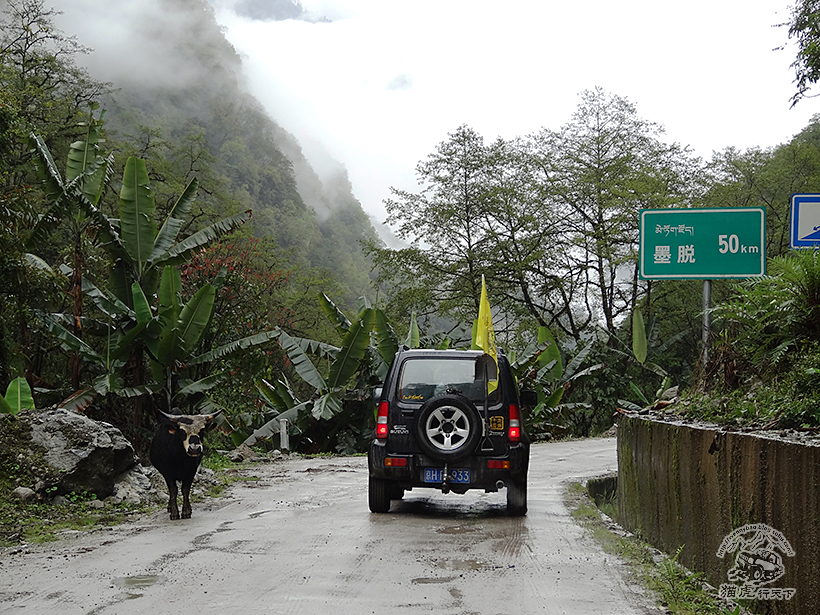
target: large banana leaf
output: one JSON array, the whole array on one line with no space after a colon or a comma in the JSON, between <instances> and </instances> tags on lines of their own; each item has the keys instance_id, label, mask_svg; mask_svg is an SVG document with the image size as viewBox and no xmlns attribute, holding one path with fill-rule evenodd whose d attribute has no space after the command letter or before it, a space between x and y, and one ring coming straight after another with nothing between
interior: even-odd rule
<instances>
[{"instance_id":1,"label":"large banana leaf","mask_svg":"<svg viewBox=\"0 0 820 615\"><path fill-rule=\"evenodd\" d=\"M161 306L166 307L173 307L178 306L178 298L182 290L181 275L178 269L169 266L164 268L162 273L159 290L159 301Z\"/></svg>"},{"instance_id":2,"label":"large banana leaf","mask_svg":"<svg viewBox=\"0 0 820 615\"><path fill-rule=\"evenodd\" d=\"M543 326L538 328L538 340L539 344L546 344L546 347L539 357L539 367L543 368L550 363L554 361L554 366L547 371L547 378L552 382L557 382L561 379L563 372L560 350L553 335L548 327Z\"/></svg>"},{"instance_id":3,"label":"large banana leaf","mask_svg":"<svg viewBox=\"0 0 820 615\"><path fill-rule=\"evenodd\" d=\"M136 319L136 315L133 310L109 292L102 292L85 276L82 277L82 292L94 302L98 309L112 319L117 320L125 316L129 316Z\"/></svg>"},{"instance_id":4,"label":"large banana leaf","mask_svg":"<svg viewBox=\"0 0 820 615\"><path fill-rule=\"evenodd\" d=\"M178 331L179 341L179 352L174 354L179 358L187 358L199 341L211 318L215 297L215 290L213 286L205 283L180 311Z\"/></svg>"},{"instance_id":5,"label":"large banana leaf","mask_svg":"<svg viewBox=\"0 0 820 615\"><path fill-rule=\"evenodd\" d=\"M315 340L304 338L291 336L291 339L306 353L317 356L323 359L328 359L333 362L341 349L337 347Z\"/></svg>"},{"instance_id":6,"label":"large banana leaf","mask_svg":"<svg viewBox=\"0 0 820 615\"><path fill-rule=\"evenodd\" d=\"M331 366L328 381L328 385L332 388L343 387L360 368L362 363L362 359L366 356L370 341L370 333L373 327L373 321L374 317L372 308L367 308L362 311L357 320L353 322L344 338L339 354Z\"/></svg>"},{"instance_id":7,"label":"large banana leaf","mask_svg":"<svg viewBox=\"0 0 820 615\"><path fill-rule=\"evenodd\" d=\"M313 417L317 419L323 419L328 420L342 411L342 401L337 394L331 392L323 395L315 401L311 412Z\"/></svg>"},{"instance_id":8,"label":"large banana leaf","mask_svg":"<svg viewBox=\"0 0 820 615\"><path fill-rule=\"evenodd\" d=\"M287 419L289 423L295 425L298 418L299 413L308 406L311 402L304 402L277 415L251 434L243 443L249 446L260 440L270 437L280 431L280 419Z\"/></svg>"},{"instance_id":9,"label":"large banana leaf","mask_svg":"<svg viewBox=\"0 0 820 615\"><path fill-rule=\"evenodd\" d=\"M49 201L54 201L64 194L63 182L60 174L48 148L42 139L32 132L29 137L29 147L38 177L43 183L43 190Z\"/></svg>"},{"instance_id":10,"label":"large banana leaf","mask_svg":"<svg viewBox=\"0 0 820 615\"><path fill-rule=\"evenodd\" d=\"M341 336L344 336L350 328L351 324L349 320L345 315L325 293L321 293L319 298L321 307L325 313L330 319L332 323Z\"/></svg>"},{"instance_id":11,"label":"large banana leaf","mask_svg":"<svg viewBox=\"0 0 820 615\"><path fill-rule=\"evenodd\" d=\"M589 342L584 348L579 351L566 367L564 371L564 380L568 380L573 377L578 369L585 360L592 350L594 346L594 342Z\"/></svg>"},{"instance_id":12,"label":"large banana leaf","mask_svg":"<svg viewBox=\"0 0 820 615\"><path fill-rule=\"evenodd\" d=\"M171 306L161 306L157 317L151 324L150 334L146 342L146 347L155 360L166 368L173 365L180 344L179 337L180 313L181 308L175 300Z\"/></svg>"},{"instance_id":13,"label":"large banana leaf","mask_svg":"<svg viewBox=\"0 0 820 615\"><path fill-rule=\"evenodd\" d=\"M89 360L100 364L104 364L103 357L57 322L51 315L41 314L41 320L52 335L58 339L62 347L67 350L78 353L84 360Z\"/></svg>"},{"instance_id":14,"label":"large banana leaf","mask_svg":"<svg viewBox=\"0 0 820 615\"><path fill-rule=\"evenodd\" d=\"M156 237L150 257L148 261L155 262L172 247L180 230L183 226L185 217L187 216L195 199L199 184L197 179L193 178L183 192L172 209Z\"/></svg>"},{"instance_id":15,"label":"large banana leaf","mask_svg":"<svg viewBox=\"0 0 820 615\"><path fill-rule=\"evenodd\" d=\"M151 254L156 234L156 228L154 219L155 205L149 182L147 170L143 160L133 157L129 157L125 166L120 194L120 232L124 248L140 278Z\"/></svg>"},{"instance_id":16,"label":"large banana leaf","mask_svg":"<svg viewBox=\"0 0 820 615\"><path fill-rule=\"evenodd\" d=\"M136 339L140 337L143 331L149 323L145 322L136 324L123 335L112 338L109 346L108 361L110 366L127 356L130 352Z\"/></svg>"},{"instance_id":17,"label":"large banana leaf","mask_svg":"<svg viewBox=\"0 0 820 615\"><path fill-rule=\"evenodd\" d=\"M139 283L135 281L132 285L132 296L137 323L145 325L152 319L152 313L151 309Z\"/></svg>"},{"instance_id":18,"label":"large banana leaf","mask_svg":"<svg viewBox=\"0 0 820 615\"><path fill-rule=\"evenodd\" d=\"M4 401L8 405L10 414L16 414L21 410L26 408L34 410L35 406L31 390L25 378L19 377L9 383Z\"/></svg>"},{"instance_id":19,"label":"large banana leaf","mask_svg":"<svg viewBox=\"0 0 820 615\"><path fill-rule=\"evenodd\" d=\"M197 250L210 244L232 231L251 218L252 210L247 211L222 220L192 235L181 242L174 245L164 253L159 255L150 262L155 264L175 265L187 261Z\"/></svg>"},{"instance_id":20,"label":"large banana leaf","mask_svg":"<svg viewBox=\"0 0 820 615\"><path fill-rule=\"evenodd\" d=\"M85 388L77 391L61 402L60 401L59 407L76 412L80 412L89 406L98 396L97 392L92 388Z\"/></svg>"},{"instance_id":21,"label":"large banana leaf","mask_svg":"<svg viewBox=\"0 0 820 615\"><path fill-rule=\"evenodd\" d=\"M411 321L405 345L409 348L414 349L419 348L420 344L420 334L415 312L413 312L411 316Z\"/></svg>"},{"instance_id":22,"label":"large banana leaf","mask_svg":"<svg viewBox=\"0 0 820 615\"><path fill-rule=\"evenodd\" d=\"M286 411L296 403L288 403L288 399L284 398L278 388L263 378L261 381L256 383L256 387L262 397L266 402L270 406L280 413Z\"/></svg>"},{"instance_id":23,"label":"large banana leaf","mask_svg":"<svg viewBox=\"0 0 820 615\"><path fill-rule=\"evenodd\" d=\"M376 308L374 311L374 316L373 327L376 334L378 352L385 364L390 365L398 350L398 340L384 312L380 309Z\"/></svg>"},{"instance_id":24,"label":"large banana leaf","mask_svg":"<svg viewBox=\"0 0 820 615\"><path fill-rule=\"evenodd\" d=\"M195 365L215 361L223 358L237 351L261 345L279 337L281 331L277 330L273 330L246 337L229 343L195 357L188 361L188 365Z\"/></svg>"},{"instance_id":25,"label":"large banana leaf","mask_svg":"<svg viewBox=\"0 0 820 615\"><path fill-rule=\"evenodd\" d=\"M192 395L205 392L212 389L225 381L226 376L223 372L219 372L196 381L191 382L180 389L176 394L176 396L181 396Z\"/></svg>"},{"instance_id":26,"label":"large banana leaf","mask_svg":"<svg viewBox=\"0 0 820 615\"><path fill-rule=\"evenodd\" d=\"M77 186L80 191L91 204L98 205L103 189L108 168L114 157L110 155L107 159L100 156L98 145L100 141L99 127L102 120L102 114L98 121L91 116L86 124L87 128L85 141L78 141L71 144L69 150L66 169L66 182Z\"/></svg>"},{"instance_id":27,"label":"large banana leaf","mask_svg":"<svg viewBox=\"0 0 820 615\"><path fill-rule=\"evenodd\" d=\"M104 396L112 392L116 392L122 389L123 385L123 380L121 374L109 372L97 378L93 384L93 388L99 396Z\"/></svg>"},{"instance_id":28,"label":"large banana leaf","mask_svg":"<svg viewBox=\"0 0 820 615\"><path fill-rule=\"evenodd\" d=\"M299 345L297 341L282 330L280 334L280 343L293 364L296 371L303 380L316 389L321 391L327 389L327 384L322 376Z\"/></svg>"}]
</instances>

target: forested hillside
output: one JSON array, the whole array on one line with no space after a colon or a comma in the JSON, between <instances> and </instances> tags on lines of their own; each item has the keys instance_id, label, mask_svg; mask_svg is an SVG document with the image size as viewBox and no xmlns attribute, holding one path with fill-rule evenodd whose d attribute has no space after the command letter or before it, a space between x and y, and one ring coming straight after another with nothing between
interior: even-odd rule
<instances>
[{"instance_id":1,"label":"forested hillside","mask_svg":"<svg viewBox=\"0 0 820 615\"><path fill-rule=\"evenodd\" d=\"M160 296L152 327L159 327L158 311L203 298L211 314L197 340L197 353L217 349L234 340L247 340L197 367L191 378L226 377L215 396L234 413L235 426L252 423L259 406L258 379L275 377L285 366L284 354L268 332L286 330L292 335L333 342L338 340L319 303L321 293L327 293L344 309L355 311L359 297L369 294L371 268L361 244L380 240L353 193L342 163L320 177L309 164L295 139L277 124L243 86L241 59L224 37L206 0L162 0L148 4L13 0L0 2L2 25L0 32L0 220L0 276L4 283L0 296L0 388L22 375L33 388L38 407L63 402L70 396L77 406L119 424L132 422L131 436L138 438L143 416L149 417L147 398L163 380L162 369L175 379L185 370L178 349L164 368L159 347L147 351L161 330L136 340L141 292L149 303L157 299L158 282L180 285L177 297ZM156 251L168 248L172 223L181 251L177 257L141 257L125 226L125 210L134 214L136 224L155 223ZM129 178L140 183L135 202L126 197ZM177 283L160 266L163 262L178 269L180 277ZM111 359L115 343L123 358Z\"/></svg>"},{"instance_id":2,"label":"forested hillside","mask_svg":"<svg viewBox=\"0 0 820 615\"><path fill-rule=\"evenodd\" d=\"M131 153L136 153L163 166L174 163L171 172L199 176L204 193L218 195L214 205L236 209L254 209L252 224L253 235L273 237L280 248L288 251L288 261L298 265L333 269L346 305L355 305L356 298L369 292L369 266L361 252L358 241L377 237L366 215L351 191L343 165L338 162L335 176L319 177L305 158L296 140L279 126L243 87L241 60L220 29L206 0L164 0L137 12L124 6L100 9L95 3L53 3L64 14L55 20L68 28L77 24L78 42L95 49L77 59L88 66L90 77L111 83L111 92L98 101L106 110L107 137Z\"/></svg>"}]
</instances>

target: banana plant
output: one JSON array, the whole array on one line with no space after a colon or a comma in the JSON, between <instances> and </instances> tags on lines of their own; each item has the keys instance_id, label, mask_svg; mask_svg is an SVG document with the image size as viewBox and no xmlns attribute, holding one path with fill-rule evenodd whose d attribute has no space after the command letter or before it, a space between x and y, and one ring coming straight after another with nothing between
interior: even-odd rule
<instances>
[{"instance_id":1,"label":"banana plant","mask_svg":"<svg viewBox=\"0 0 820 615\"><path fill-rule=\"evenodd\" d=\"M112 394L129 398L157 394L166 412L175 407L189 407L197 413L207 413L215 409L214 402L205 394L225 380L226 375L220 371L198 378L197 367L210 365L233 353L269 342L279 335L278 331L269 331L242 338L203 353L197 353L197 347L212 318L216 289L212 284L203 285L183 306L180 301L181 279L177 268L169 266L162 273L157 305L152 307L135 281L132 286L135 308L128 307L110 292L102 292L86 281L86 293L110 319L105 353L99 353L69 331L52 314L41 319L64 348L77 352L100 374L89 387L77 391L62 403L64 407L80 411L98 397ZM137 342L145 347L154 381L126 387L122 372Z\"/></svg>"},{"instance_id":2,"label":"banana plant","mask_svg":"<svg viewBox=\"0 0 820 615\"><path fill-rule=\"evenodd\" d=\"M44 141L33 132L29 138L29 147L37 174L49 205L35 226L29 239L29 248L33 250L47 243L50 233L63 224L68 226L73 248L73 267L70 268L68 294L72 301L72 331L75 336L82 337L83 300L81 286L85 266L84 237L95 230L93 234L111 242L114 232L112 223L98 208L113 156L103 157L99 145L102 141L103 111L97 119L93 112L99 107L95 102L91 107L87 121L83 125L86 129L85 138L70 144L66 165L65 178L62 177ZM71 382L75 389L79 387L82 361L76 352L72 355L70 371Z\"/></svg>"},{"instance_id":3,"label":"banana plant","mask_svg":"<svg viewBox=\"0 0 820 615\"><path fill-rule=\"evenodd\" d=\"M543 326L538 329L537 344L529 348L522 357L513 361L512 366L513 372L522 387L535 389L538 396L538 404L527 415L528 428L534 433L556 427L548 422L561 413L571 412L579 408L586 408L590 405L583 402L566 403L563 397L576 380L605 368L605 364L601 363L580 369L593 348L592 342L580 349L568 364L564 367L561 350L549 328Z\"/></svg>"},{"instance_id":4,"label":"banana plant","mask_svg":"<svg viewBox=\"0 0 820 615\"><path fill-rule=\"evenodd\" d=\"M178 242L178 236L195 200L198 187L198 179L192 178L160 227L155 221L156 208L145 163L140 158L129 157L125 165L119 204L119 231L118 240L109 244L115 263L111 275L112 289L121 301L130 306L134 305L133 284L137 282L144 296L154 296L158 289L160 275L167 266L180 264L190 259L196 251L208 246L251 218L251 210L221 220Z\"/></svg>"},{"instance_id":5,"label":"banana plant","mask_svg":"<svg viewBox=\"0 0 820 615\"><path fill-rule=\"evenodd\" d=\"M358 422L365 423L368 416L358 417L357 410L359 405L367 405L372 389L381 381L398 348L397 338L382 310L372 307L364 297L360 301L358 316L352 321L323 293L319 299L322 308L342 338L341 346L337 347L312 340L292 336L281 330L279 340L298 376L313 389L310 399L299 401L284 376L274 384L264 380L257 384L262 399L267 405L266 422L249 435L245 442L250 444L279 432L279 419L287 417L298 432L305 432L318 422L325 424L323 447L332 442L339 430Z\"/></svg>"},{"instance_id":6,"label":"banana plant","mask_svg":"<svg viewBox=\"0 0 820 615\"><path fill-rule=\"evenodd\" d=\"M644 405L643 407L657 404L663 394L671 385L671 379L668 373L656 363L648 360L651 347L655 355L661 354L670 346L678 341L689 331L685 329L661 344L657 341L660 324L657 318L650 319L649 334L644 320L641 310L635 309L632 315L632 356L641 366L661 377L661 383L652 401L634 381L630 380L629 385L631 390ZM628 400L619 399L618 403L627 410L640 411L642 407ZM615 350L621 354L628 357L628 352ZM621 341L617 337L613 336L616 340Z\"/></svg>"}]
</instances>

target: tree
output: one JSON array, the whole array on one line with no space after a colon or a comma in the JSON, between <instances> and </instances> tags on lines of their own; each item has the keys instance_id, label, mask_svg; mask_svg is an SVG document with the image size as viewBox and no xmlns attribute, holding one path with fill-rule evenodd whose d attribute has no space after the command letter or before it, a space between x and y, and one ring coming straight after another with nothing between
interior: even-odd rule
<instances>
[{"instance_id":1,"label":"tree","mask_svg":"<svg viewBox=\"0 0 820 615\"><path fill-rule=\"evenodd\" d=\"M820 0L797 0L791 10L791 15L788 23L788 37L796 40L798 48L796 59L791 66L794 70L795 74L796 93L791 97L792 107L808 95L810 89L820 78Z\"/></svg>"},{"instance_id":2,"label":"tree","mask_svg":"<svg viewBox=\"0 0 820 615\"><path fill-rule=\"evenodd\" d=\"M14 137L9 141L10 152L4 185L0 189L0 193L20 184L29 173L28 164L30 158L25 138L29 132L36 131L50 148L60 154L64 152L55 149L62 144L70 143L77 134L77 126L89 105L109 90L109 84L91 79L86 71L76 65L75 56L89 52L73 38L54 26L53 18L60 13L53 9L45 9L43 0L8 0L0 26L0 105L7 105L16 111L16 120L10 131Z\"/></svg>"},{"instance_id":3,"label":"tree","mask_svg":"<svg viewBox=\"0 0 820 615\"><path fill-rule=\"evenodd\" d=\"M481 136L468 126L461 126L424 161L418 164L416 169L421 191L416 193L391 188L394 197L385 201L389 224L397 224L396 235L412 245L396 252L370 245L370 252L380 270L379 282L389 281L394 288L402 288L406 303L403 311L447 315L470 322L478 310L481 276L491 247L486 225L487 186L485 169L487 152Z\"/></svg>"},{"instance_id":4,"label":"tree","mask_svg":"<svg viewBox=\"0 0 820 615\"><path fill-rule=\"evenodd\" d=\"M564 241L551 248L560 252L563 263L557 273L567 285L579 291L572 307L581 326L569 329L575 334L589 324L599 319L610 333L616 330L618 320L632 309L640 292L637 271L638 218L640 209L688 205L692 200L686 184L697 164L679 144L667 144L660 139L663 127L638 117L635 105L626 99L598 88L581 92L581 103L569 122L558 131L544 130L535 137L547 199L556 215L566 219Z\"/></svg>"}]
</instances>

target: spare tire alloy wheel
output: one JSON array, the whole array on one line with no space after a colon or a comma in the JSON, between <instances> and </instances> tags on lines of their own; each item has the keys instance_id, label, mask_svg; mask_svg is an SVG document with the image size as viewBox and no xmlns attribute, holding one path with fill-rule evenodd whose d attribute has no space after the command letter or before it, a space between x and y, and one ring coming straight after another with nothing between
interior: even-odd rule
<instances>
[{"instance_id":1,"label":"spare tire alloy wheel","mask_svg":"<svg viewBox=\"0 0 820 615\"><path fill-rule=\"evenodd\" d=\"M453 395L443 395L430 400L421 407L416 425L417 440L423 451L432 458L442 461L452 461L460 459L472 453L480 439L481 431L481 419L477 409L467 398Z\"/></svg>"}]
</instances>

